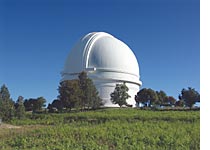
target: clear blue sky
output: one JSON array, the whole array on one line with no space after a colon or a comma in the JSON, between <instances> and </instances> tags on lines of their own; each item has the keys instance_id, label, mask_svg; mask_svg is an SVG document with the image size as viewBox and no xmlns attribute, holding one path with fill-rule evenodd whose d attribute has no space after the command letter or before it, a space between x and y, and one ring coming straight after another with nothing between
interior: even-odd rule
<instances>
[{"instance_id":1,"label":"clear blue sky","mask_svg":"<svg viewBox=\"0 0 210 150\"><path fill-rule=\"evenodd\" d=\"M87 33L95 31L104 31L113 35L127 44L135 53L140 66L140 73L143 84L142 88L151 88L155 90L164 90L169 96L173 96L177 99L182 88L192 87L200 92L200 0L129 0L125 1L119 0L106 0L102 1L92 0L87 1L83 0L20 0L0 0L0 86L5 83L9 90L12 98L16 101L19 94L25 98L35 98L41 96L45 97L48 103L57 97L58 93L57 90L61 77L60 73L64 65L65 60L71 49L78 40Z\"/></svg>"}]
</instances>

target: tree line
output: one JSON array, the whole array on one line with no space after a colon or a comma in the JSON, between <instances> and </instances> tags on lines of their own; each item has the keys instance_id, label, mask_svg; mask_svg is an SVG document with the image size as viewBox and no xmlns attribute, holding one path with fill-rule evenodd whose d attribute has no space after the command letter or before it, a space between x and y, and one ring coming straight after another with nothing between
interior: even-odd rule
<instances>
[{"instance_id":1,"label":"tree line","mask_svg":"<svg viewBox=\"0 0 210 150\"><path fill-rule=\"evenodd\" d=\"M61 82L58 88L59 94L55 100L48 104L47 108L49 112L68 112L73 110L82 110L97 109L104 105L102 100L99 96L99 94L95 86L90 78L89 79L86 72L82 72L78 75L78 79L70 80L66 80ZM178 97L180 99L178 100L171 96L167 96L165 92L161 90L159 91L155 91L150 88L144 88L139 91L135 96L135 100L138 107L143 107L166 106L177 106L182 107L186 106L191 108L196 102L200 102L200 94L193 88L189 87L188 89L183 89ZM9 120L14 117L19 118L24 118L25 114L25 111L32 111L33 113L42 112L44 107L46 107L45 102L46 104L46 99L43 97L25 99L20 95L15 103L10 97L9 89L4 84L0 90L0 117L4 120ZM126 100L131 97L128 93L129 89L126 85L126 83L121 84L116 84L114 91L110 94L110 98L113 104L117 104L121 107L123 106L132 107L131 105L127 104Z\"/></svg>"},{"instance_id":2,"label":"tree line","mask_svg":"<svg viewBox=\"0 0 210 150\"><path fill-rule=\"evenodd\" d=\"M6 121L10 120L15 117L19 119L21 119L25 117L25 112L27 111L31 111L36 112L41 111L43 107L45 107L46 100L42 97L26 99L24 100L25 99L21 96L20 95L15 103L10 97L10 94L8 89L5 84L1 86L0 93L0 119L4 120L2 121Z\"/></svg>"},{"instance_id":3,"label":"tree line","mask_svg":"<svg viewBox=\"0 0 210 150\"><path fill-rule=\"evenodd\" d=\"M99 96L98 92L93 83L91 79L86 76L88 75L84 72L82 72L78 75L78 79L70 80L65 81L61 82L58 88L59 94L57 98L50 104L49 103L47 107L49 112L55 112L55 109L59 111L68 112L72 110L72 109L79 110L92 109L96 109L103 105L102 100ZM0 117L3 121L7 121L10 120L15 117L20 119L25 117L25 112L27 111L31 111L32 113L36 113L43 112L43 108L47 106L45 104L47 100L43 97L25 99L21 96L20 95L15 103L10 97L10 94L8 88L4 85L3 85L0 90Z\"/></svg>"},{"instance_id":4,"label":"tree line","mask_svg":"<svg viewBox=\"0 0 210 150\"><path fill-rule=\"evenodd\" d=\"M145 107L150 107L155 105L164 106L175 106L184 107L184 106L192 108L193 106L196 102L200 102L200 95L194 88L188 87L188 89L183 88L181 92L178 97L180 99L176 100L174 97L170 96L166 96L168 95L163 91L155 91L150 88L144 88L139 91L135 96L135 100L137 104L138 105L142 104Z\"/></svg>"},{"instance_id":5,"label":"tree line","mask_svg":"<svg viewBox=\"0 0 210 150\"><path fill-rule=\"evenodd\" d=\"M183 88L180 95L178 96L179 100L177 100L172 96L167 96L167 95L164 91L160 90L161 91L155 91L150 88L144 88L139 91L135 96L135 99L137 107L148 107L167 106L174 106L183 107L185 106L190 108L191 109L196 102L200 102L200 95L194 88L188 87L188 89L185 89ZM116 86L114 92L110 94L111 98L111 100L114 104L118 104L121 108L123 105L128 106L129 106L126 101L126 99L130 98L130 96L128 93L129 90L125 83L121 84L116 84Z\"/></svg>"}]
</instances>

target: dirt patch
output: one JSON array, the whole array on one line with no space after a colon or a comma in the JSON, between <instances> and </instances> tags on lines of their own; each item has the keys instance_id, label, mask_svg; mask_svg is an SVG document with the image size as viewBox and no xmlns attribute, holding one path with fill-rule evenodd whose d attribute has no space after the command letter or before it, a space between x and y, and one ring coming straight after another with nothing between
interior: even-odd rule
<instances>
[{"instance_id":1,"label":"dirt patch","mask_svg":"<svg viewBox=\"0 0 210 150\"><path fill-rule=\"evenodd\" d=\"M2 123L0 124L0 128L6 128L11 129L15 129L22 128L20 126L16 126L8 124Z\"/></svg>"}]
</instances>

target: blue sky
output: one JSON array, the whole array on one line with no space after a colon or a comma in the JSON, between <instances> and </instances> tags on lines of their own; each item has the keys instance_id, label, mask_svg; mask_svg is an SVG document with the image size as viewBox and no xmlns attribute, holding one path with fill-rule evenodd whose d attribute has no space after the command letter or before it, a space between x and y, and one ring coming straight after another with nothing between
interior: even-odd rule
<instances>
[{"instance_id":1,"label":"blue sky","mask_svg":"<svg viewBox=\"0 0 210 150\"><path fill-rule=\"evenodd\" d=\"M18 96L21 95L25 98L35 98L41 96L45 97L48 103L57 97L58 93L57 90L61 77L60 73L64 65L65 60L71 49L78 40L87 33L97 31L102 31L110 33L127 44L135 53L139 63L141 80L143 84L142 88L151 88L155 90L164 90L169 96L173 96L177 99L182 88L192 87L200 92L200 0L129 0L125 1L117 0L112 0L103 1L91 0L87 1L77 0L70 1L64 0L0 0L0 86L5 83L9 89L12 98L16 101Z\"/></svg>"}]
</instances>

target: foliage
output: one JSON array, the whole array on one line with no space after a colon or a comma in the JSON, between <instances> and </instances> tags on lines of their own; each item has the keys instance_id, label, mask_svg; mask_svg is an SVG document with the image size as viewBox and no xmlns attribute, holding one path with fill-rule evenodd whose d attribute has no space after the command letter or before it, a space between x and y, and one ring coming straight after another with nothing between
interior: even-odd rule
<instances>
[{"instance_id":1,"label":"foliage","mask_svg":"<svg viewBox=\"0 0 210 150\"><path fill-rule=\"evenodd\" d=\"M38 96L37 101L36 105L37 103L36 110L42 110L42 108L46 106L45 102L46 104L46 99L43 97L39 97Z\"/></svg>"},{"instance_id":2,"label":"foliage","mask_svg":"<svg viewBox=\"0 0 210 150\"><path fill-rule=\"evenodd\" d=\"M66 149L83 149L90 150L94 149L113 150L122 150L126 149L133 150L140 150L169 149L178 150L183 149L183 150L187 149L200 150L200 116L199 111L149 111L137 109L131 109L128 108L124 109L102 109L95 111L91 111L75 113L51 114L35 114L33 116L27 115L28 119L21 120L17 119L13 119L10 123L25 125L15 130L5 128L3 133L0 127L0 149L23 149L21 150L30 149L44 149L48 150L55 149L59 150Z\"/></svg>"},{"instance_id":3,"label":"foliage","mask_svg":"<svg viewBox=\"0 0 210 150\"><path fill-rule=\"evenodd\" d=\"M31 111L36 112L42 110L43 107L45 107L46 99L43 97L37 97L39 98L34 98L26 99L24 102L24 104L26 111Z\"/></svg>"},{"instance_id":4,"label":"foliage","mask_svg":"<svg viewBox=\"0 0 210 150\"><path fill-rule=\"evenodd\" d=\"M99 96L98 93L97 89L96 88L91 79L87 77L87 73L85 72L81 72L78 77L79 77L79 85L82 92L82 96L81 94L82 100L82 106L85 110L86 106L89 110L89 108L95 109L98 108L102 105L103 105L102 101Z\"/></svg>"},{"instance_id":5,"label":"foliage","mask_svg":"<svg viewBox=\"0 0 210 150\"><path fill-rule=\"evenodd\" d=\"M128 93L129 89L126 85L125 83L121 84L116 84L116 86L113 92L110 94L112 103L117 104L121 107L123 106L121 105L127 105L127 104L126 100L131 97Z\"/></svg>"},{"instance_id":6,"label":"foliage","mask_svg":"<svg viewBox=\"0 0 210 150\"><path fill-rule=\"evenodd\" d=\"M144 88L140 90L137 94L136 96L135 94L135 99L137 104L139 105L139 103L143 103L145 107L146 106L151 106L152 104L156 104L158 101L158 97L155 91L149 88L150 89Z\"/></svg>"},{"instance_id":7,"label":"foliage","mask_svg":"<svg viewBox=\"0 0 210 150\"><path fill-rule=\"evenodd\" d=\"M184 101L186 106L190 107L191 109L194 103L195 105L195 102L200 102L200 94L194 89L190 87L187 88L189 89L182 89L180 96L179 94L179 99Z\"/></svg>"},{"instance_id":8,"label":"foliage","mask_svg":"<svg viewBox=\"0 0 210 150\"><path fill-rule=\"evenodd\" d=\"M159 101L159 104L162 106L171 106L175 105L176 101L176 99L172 96L165 96L163 100L164 101Z\"/></svg>"},{"instance_id":9,"label":"foliage","mask_svg":"<svg viewBox=\"0 0 210 150\"><path fill-rule=\"evenodd\" d=\"M156 91L156 92L158 99L156 102L156 104L164 104L168 103L167 98L167 96L165 92L161 90L160 91Z\"/></svg>"},{"instance_id":10,"label":"foliage","mask_svg":"<svg viewBox=\"0 0 210 150\"><path fill-rule=\"evenodd\" d=\"M36 99L29 98L31 99L25 99L24 102L25 110L28 111L32 111L33 109L33 104L35 100Z\"/></svg>"},{"instance_id":11,"label":"foliage","mask_svg":"<svg viewBox=\"0 0 210 150\"><path fill-rule=\"evenodd\" d=\"M176 100L173 96L169 96L168 95L167 100L170 105L175 105L176 101Z\"/></svg>"},{"instance_id":12,"label":"foliage","mask_svg":"<svg viewBox=\"0 0 210 150\"><path fill-rule=\"evenodd\" d=\"M8 88L7 89L6 85L2 85L0 91L0 117L2 117L2 120L5 121L12 119L13 116L14 118L14 113L15 111L14 107L14 103L10 97L10 94Z\"/></svg>"},{"instance_id":13,"label":"foliage","mask_svg":"<svg viewBox=\"0 0 210 150\"><path fill-rule=\"evenodd\" d=\"M61 112L64 106L63 105L62 101L57 99L53 100L52 104L49 104L48 106L49 112L55 112L57 109L60 113Z\"/></svg>"},{"instance_id":14,"label":"foliage","mask_svg":"<svg viewBox=\"0 0 210 150\"><path fill-rule=\"evenodd\" d=\"M163 91L162 90L158 91L155 92L155 91L149 88L150 89L143 88L143 89L139 91L135 97L135 99L138 105L139 105L139 103L145 104L143 105L146 106L150 106L156 104L154 105L166 106L170 106L175 105L176 101L176 99L175 98L171 96L167 96L167 94Z\"/></svg>"},{"instance_id":15,"label":"foliage","mask_svg":"<svg viewBox=\"0 0 210 150\"><path fill-rule=\"evenodd\" d=\"M61 102L65 108L67 108L71 110L71 109L76 107L76 108L80 106L81 100L81 94L82 92L79 86L79 81L77 80L66 80L61 82L58 91L59 89L59 93L60 95L58 97Z\"/></svg>"},{"instance_id":16,"label":"foliage","mask_svg":"<svg viewBox=\"0 0 210 150\"><path fill-rule=\"evenodd\" d=\"M176 100L175 106L178 107L184 107L184 101L182 100L178 100L177 102Z\"/></svg>"},{"instance_id":17,"label":"foliage","mask_svg":"<svg viewBox=\"0 0 210 150\"><path fill-rule=\"evenodd\" d=\"M99 94L97 90L93 84L94 83L90 83L92 84L90 87L90 100L88 104L88 108L95 109L101 108L99 107L104 105L103 104L102 100L99 96Z\"/></svg>"},{"instance_id":18,"label":"foliage","mask_svg":"<svg viewBox=\"0 0 210 150\"><path fill-rule=\"evenodd\" d=\"M16 109L15 114L15 116L19 119L21 119L25 117L25 113L24 98L21 96L19 96L17 101L15 105L15 111Z\"/></svg>"},{"instance_id":19,"label":"foliage","mask_svg":"<svg viewBox=\"0 0 210 150\"><path fill-rule=\"evenodd\" d=\"M59 93L58 100L60 100L64 107L69 108L70 110L73 108L79 108L83 110L86 109L96 109L103 105L102 101L103 100L99 98L98 92L95 86L90 78L88 78L86 72L81 72L78 77L80 79L70 80L66 80L61 82L58 91L59 89ZM50 109L54 106L50 105L49 106Z\"/></svg>"}]
</instances>

